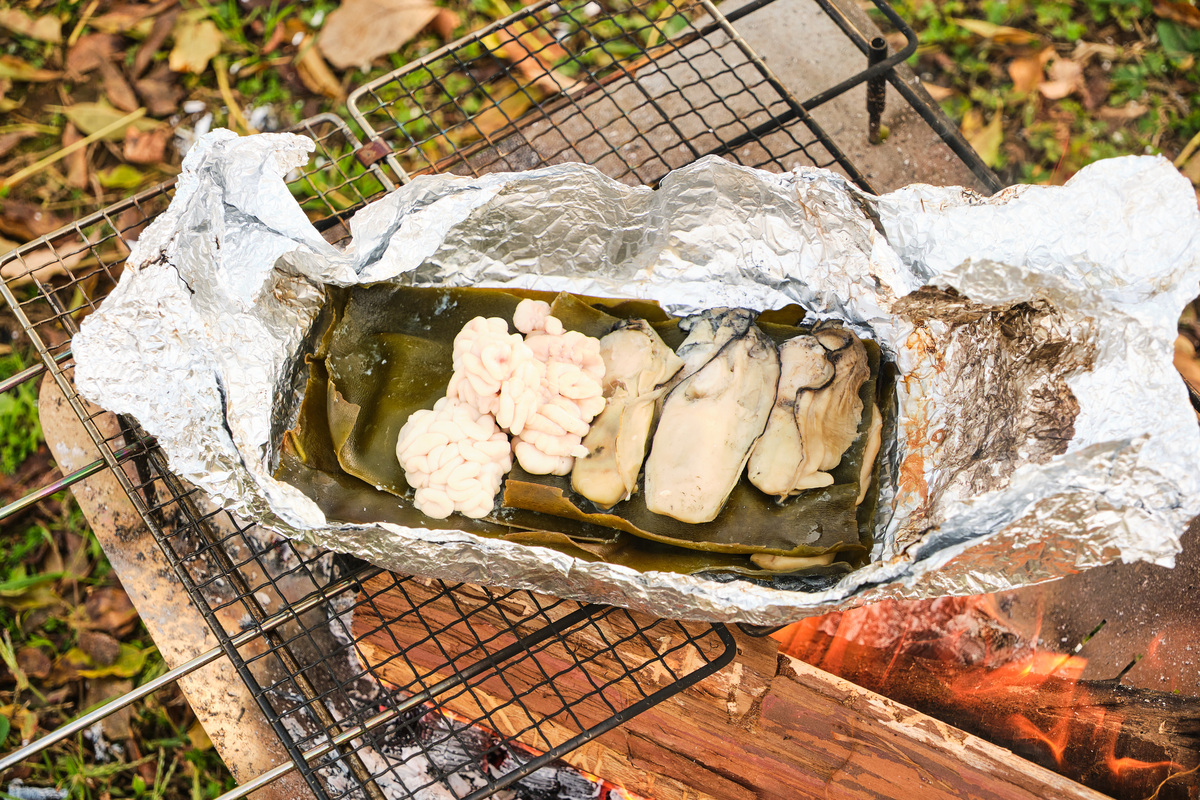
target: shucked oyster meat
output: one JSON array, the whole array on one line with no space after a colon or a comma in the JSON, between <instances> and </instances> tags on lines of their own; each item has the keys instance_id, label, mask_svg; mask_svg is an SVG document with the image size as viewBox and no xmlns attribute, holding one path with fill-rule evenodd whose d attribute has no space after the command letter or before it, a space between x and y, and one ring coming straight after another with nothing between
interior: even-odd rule
<instances>
[{"instance_id":1,"label":"shucked oyster meat","mask_svg":"<svg viewBox=\"0 0 1200 800\"><path fill-rule=\"evenodd\" d=\"M779 358L775 343L753 324L754 313L745 309L715 309L687 318L679 324L689 335L677 352L684 362L679 380L666 396L645 469L646 506L650 511L690 523L709 522L717 516L744 469L754 444L763 433L775 398L780 372Z\"/></svg>"},{"instance_id":2,"label":"shucked oyster meat","mask_svg":"<svg viewBox=\"0 0 1200 800\"><path fill-rule=\"evenodd\" d=\"M586 456L576 460L571 476L572 489L602 507L607 508L629 497L634 491L646 452L646 447L657 401L667 389L667 382L683 367L683 362L662 340L646 320L636 319L620 322L615 329L600 340L600 354L604 363L604 386L605 408L596 418L583 442L588 451Z\"/></svg>"},{"instance_id":3,"label":"shucked oyster meat","mask_svg":"<svg viewBox=\"0 0 1200 800\"><path fill-rule=\"evenodd\" d=\"M754 448L748 464L748 477L763 492L783 498L807 489L831 485L834 478L827 472L838 465L843 455L857 436L864 406L858 392L869 376L866 350L861 341L850 331L835 322L826 321L817 325L811 334L794 337L780 345L781 375L778 392L765 432Z\"/></svg>"}]
</instances>

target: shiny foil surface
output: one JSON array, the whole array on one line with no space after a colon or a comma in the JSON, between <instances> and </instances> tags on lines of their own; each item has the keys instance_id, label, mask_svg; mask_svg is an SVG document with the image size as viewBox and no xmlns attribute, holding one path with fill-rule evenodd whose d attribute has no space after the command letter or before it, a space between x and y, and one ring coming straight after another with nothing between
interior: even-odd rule
<instances>
[{"instance_id":1,"label":"shiny foil surface","mask_svg":"<svg viewBox=\"0 0 1200 800\"><path fill-rule=\"evenodd\" d=\"M1132 156L1093 164L1062 187L1013 187L989 199L961 189L915 185L881 197L865 195L833 172L803 168L782 176L707 157L665 177L658 189L625 187L587 166L570 163L514 174L423 176L363 209L348 222L353 237L340 247L326 243L292 198L283 177L307 161L313 143L291 133L244 137L216 130L189 151L174 201L137 241L117 287L74 339L77 386L85 396L112 411L133 415L166 452L172 469L231 511L298 539L347 552L402 573L515 587L633 608L665 617L774 625L887 597L917 598L1000 590L1051 579L1117 560L1172 564L1187 522L1200 511L1200 429L1172 360L1178 314L1200 290L1200 217L1191 185L1164 158ZM798 302L816 317L838 317L878 342L899 373L880 465L882 484L873 561L824 592L799 592L580 561L557 552L451 531L331 524L309 498L272 478L281 435L295 417L324 283L343 286L384 281L423 285L515 287L656 300L675 315L726 305L763 310Z\"/></svg>"}]
</instances>

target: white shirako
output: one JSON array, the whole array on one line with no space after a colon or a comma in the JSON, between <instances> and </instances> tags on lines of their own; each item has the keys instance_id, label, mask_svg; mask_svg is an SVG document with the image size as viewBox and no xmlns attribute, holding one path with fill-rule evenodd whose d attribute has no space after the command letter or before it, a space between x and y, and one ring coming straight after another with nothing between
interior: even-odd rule
<instances>
[{"instance_id":1,"label":"white shirako","mask_svg":"<svg viewBox=\"0 0 1200 800\"><path fill-rule=\"evenodd\" d=\"M420 410L412 414L399 434L396 451L407 481L416 490L414 505L429 517L444 518L456 510L472 518L480 518L490 513L504 476L512 467L512 456L508 438L497 426L493 417L458 399L447 397L439 400L432 410Z\"/></svg>"},{"instance_id":2,"label":"white shirako","mask_svg":"<svg viewBox=\"0 0 1200 800\"><path fill-rule=\"evenodd\" d=\"M526 299L520 303L514 316L514 325L526 335L525 343L544 366L537 412L527 419L521 429L509 427L514 436L514 451L523 469L533 474L568 475L576 458L587 455L587 450L581 443L588 432L592 419L604 409L603 384L605 366L600 354L600 340L574 331L564 331L562 323L550 314L548 303Z\"/></svg>"},{"instance_id":3,"label":"white shirako","mask_svg":"<svg viewBox=\"0 0 1200 800\"><path fill-rule=\"evenodd\" d=\"M453 372L446 395L431 411L414 412L400 432L396 451L408 481L416 490L415 506L430 517L443 518L456 511L478 518L490 512L504 475L511 469L513 452L524 469L533 474L569 474L576 458L588 453L581 443L593 418L603 409L602 383L604 368L597 339L563 329L561 321L551 315L548 303L526 299L516 309L513 321L522 334L510 334L505 319L474 317L455 338L453 352ZM513 434L511 449L503 430ZM504 440L504 456L499 453L499 441ZM461 454L452 449L464 441Z\"/></svg>"}]
</instances>

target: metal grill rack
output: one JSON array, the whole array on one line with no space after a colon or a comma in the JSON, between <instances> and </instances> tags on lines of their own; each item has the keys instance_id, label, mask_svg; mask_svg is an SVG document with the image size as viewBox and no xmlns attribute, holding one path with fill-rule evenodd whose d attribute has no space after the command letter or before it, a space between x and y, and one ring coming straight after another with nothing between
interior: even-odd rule
<instances>
[{"instance_id":1,"label":"metal grill rack","mask_svg":"<svg viewBox=\"0 0 1200 800\"><path fill-rule=\"evenodd\" d=\"M172 183L130 198L0 258L2 295L39 355L40 363L0 383L0 393L49 374L100 453L100 459L0 509L0 522L96 473L108 472L120 483L219 645L0 761L0 771L203 666L228 658L290 756L290 762L244 783L227 797L242 796L295 769L316 797L411 797L435 781L472 800L515 784L574 748L720 669L734 657L733 640L724 626L637 618L617 608L565 604L531 594L425 581L394 575L349 558L288 541L210 506L207 498L169 473L164 456L134 423L91 407L73 390L70 336L115 284L132 242L171 201ZM807 111L861 82L895 78L894 67L910 53L916 39L883 0L872 1L908 38L909 47L805 101L794 98L730 24L771 2L755 0L726 18L707 0L634 2L619 13L589 4L539 0L511 16L357 90L349 100L350 115L366 134L365 147L345 121L325 114L297 127L317 143L316 157L288 183L318 229L333 243L349 235L342 221L367 202L422 173L442 171L471 175L582 160L625 182L654 184L669 171L710 153L776 171L806 165L838 168L866 189L870 185ZM450 701L499 684L514 667L534 672L533 690L541 695L536 713L520 694L467 720L444 711ZM406 651L368 668L362 653L396 626L405 627L444 656L435 664L413 662ZM867 40L842 15L837 24L867 53ZM352 629L347 621L355 613L381 622L367 631ZM500 628L479 622L484 608L506 620ZM407 599L402 609L380 604L384 595ZM816 0L835 19L837 7Z\"/></svg>"}]
</instances>

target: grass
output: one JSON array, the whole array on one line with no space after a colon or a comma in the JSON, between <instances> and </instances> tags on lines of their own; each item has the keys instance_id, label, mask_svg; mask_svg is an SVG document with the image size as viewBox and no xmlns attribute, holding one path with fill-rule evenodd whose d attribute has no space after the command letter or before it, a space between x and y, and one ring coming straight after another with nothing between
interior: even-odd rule
<instances>
[{"instance_id":1,"label":"grass","mask_svg":"<svg viewBox=\"0 0 1200 800\"><path fill-rule=\"evenodd\" d=\"M897 9L916 29L921 44L911 63L926 83L938 88L945 111L966 128L1001 115L1002 135L986 158L1008 182L1061 182L1092 160L1129 153L1161 152L1174 159L1200 129L1200 30L1156 15L1151 0L896 0ZM64 492L3 525L0 543L0 753L79 715L95 700L85 692L88 683L144 683L167 669L139 621L100 624L88 614L88 598L122 595L108 562L70 495ZM171 688L136 706L128 720L128 736L109 736L124 749L104 756L87 736L64 742L6 776L39 786L57 786L80 798L213 798L233 782L178 691ZM297 75L295 42L318 29L340 5L337 1L246 3L235 0L195 0L184 13L210 21L219 32L233 99L241 106L271 107L280 128L331 110L362 135L343 104L312 92ZM416 169L447 154L451 144L442 133L462 120L447 101L453 98L471 112L485 113L513 89L493 79L491 94L475 90L477 77L498 72L486 59L475 63L476 75L454 70L437 86L420 70L380 90L383 100L406 100L391 110L414 148L408 163ZM170 152L163 164L124 169L120 145L92 146L88 168L96 183L71 185L62 162L17 186L0 190L0 197L75 218L156 183L179 166ZM105 95L100 76L94 71L79 79L41 83L0 81L0 136L18 131L30 134L1 159L6 176L61 147L66 118L51 108ZM688 22L660 0L640 14L622 0L604 0L630 35L605 22L591 27L581 14L563 36L581 46L593 35L614 37L603 47L582 47L578 59L550 64L569 78L660 41L653 22L673 33ZM0 475L25 475L0 505L53 478L37 415L34 382L0 396ZM330 141L329 165L293 187L314 219L352 206L381 187L353 157L349 147ZM1041 79L1050 80L1050 60L1078 65L1082 83L1062 98L1015 86L1012 64L1048 53ZM204 73L173 75L185 98L204 102L206 112L179 115L182 127L194 127L211 110L213 127L233 124L211 65ZM340 75L344 86L358 86L438 49L446 40L427 30L366 72L350 69ZM0 40L0 53L36 69L61 70L66 48L7 32ZM513 10L504 0L449 0L443 4L461 18L454 36L480 28ZM76 29L92 0L20 3L31 14L56 14L66 36ZM122 68L130 68L149 31L144 25L126 32ZM0 357L0 379L18 372L32 361L8 349ZM1026 33L981 35L974 21ZM169 41L152 58L151 69L168 59ZM441 109L423 117L409 94L425 107ZM116 642L113 660L95 658ZM115 3L100 0L97 16Z\"/></svg>"},{"instance_id":2,"label":"grass","mask_svg":"<svg viewBox=\"0 0 1200 800\"><path fill-rule=\"evenodd\" d=\"M37 398L36 389L33 382L25 382L12 391L0 395L0 474L11 475L24 460L34 454L44 440L37 413ZM17 374L28 366L24 358L16 351L0 357L0 381Z\"/></svg>"},{"instance_id":3,"label":"grass","mask_svg":"<svg viewBox=\"0 0 1200 800\"><path fill-rule=\"evenodd\" d=\"M897 9L918 34L919 49L910 62L922 79L943 97L943 109L967 130L973 113L976 120L1002 114L1003 138L991 152L973 142L1006 182L1060 183L1094 160L1128 154L1160 153L1175 159L1200 128L1200 30L1157 16L1151 0L1084 0L1074 3L1028 0L898 0ZM1078 84L1064 97L1017 86L1010 71L1015 63L1040 56L1048 61L1041 83L1078 69ZM973 21L1014 29L1024 37L1002 29L991 36L981 35Z\"/></svg>"}]
</instances>

